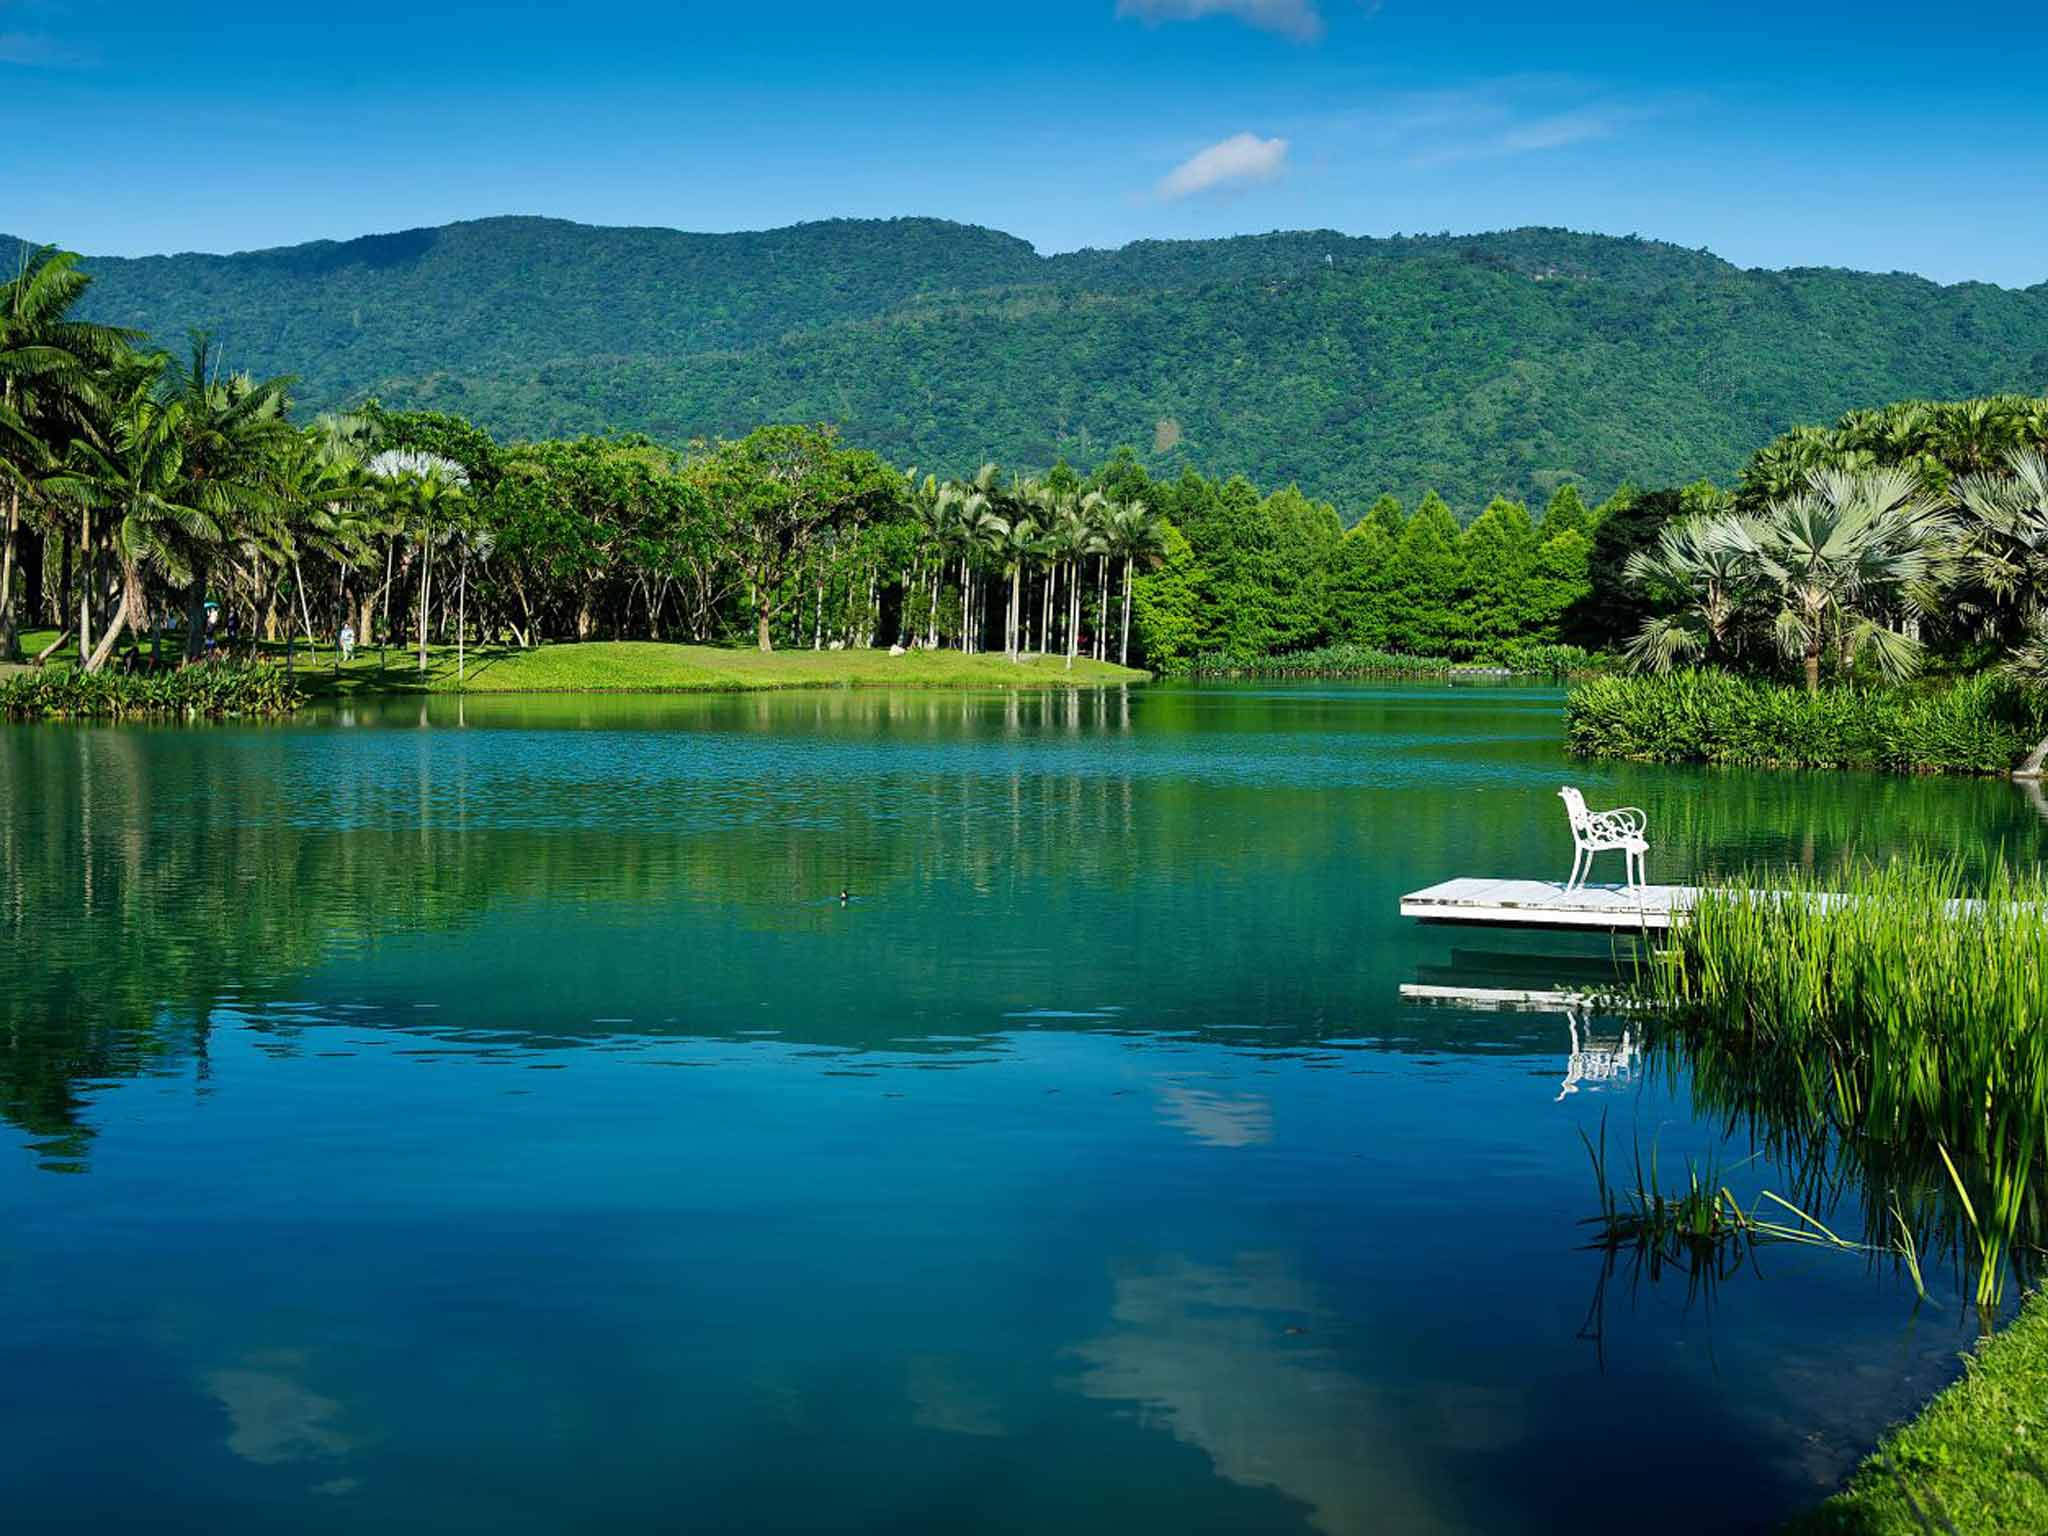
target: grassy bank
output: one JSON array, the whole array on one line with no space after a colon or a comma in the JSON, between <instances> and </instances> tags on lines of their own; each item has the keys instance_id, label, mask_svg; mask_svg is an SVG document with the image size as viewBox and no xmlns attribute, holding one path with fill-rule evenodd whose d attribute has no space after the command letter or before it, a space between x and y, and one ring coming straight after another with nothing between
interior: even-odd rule
<instances>
[{"instance_id":1,"label":"grassy bank","mask_svg":"<svg viewBox=\"0 0 2048 1536\"><path fill-rule=\"evenodd\" d=\"M314 696L464 691L471 693L650 693L727 692L836 687L877 688L1040 688L1112 686L1148 680L1146 672L1078 658L1070 671L1060 656L1011 662L1001 655L919 650L898 657L874 650L773 652L651 642L588 642L550 645L531 650L494 646L466 650L460 664L454 646L429 646L426 671L419 670L417 650L360 650L344 665L333 646L294 646L289 662L298 685ZM280 644L259 647L266 671L286 668L286 647ZM68 675L73 656L60 651L37 676Z\"/></svg>"},{"instance_id":2,"label":"grassy bank","mask_svg":"<svg viewBox=\"0 0 2048 1536\"><path fill-rule=\"evenodd\" d=\"M301 659L310 686L320 691L363 692L463 691L474 693L599 692L640 693L724 692L831 687L888 688L1034 688L1111 685L1145 681L1148 673L1079 659L1070 672L1058 656L1012 663L1003 656L926 650L893 657L885 651L760 651L648 642L590 642L544 646L534 650L494 647L467 652L460 680L453 647L429 647L427 672L418 672L416 652L389 652L381 666L376 652L359 652L353 662L337 669L332 649Z\"/></svg>"},{"instance_id":3,"label":"grassy bank","mask_svg":"<svg viewBox=\"0 0 2048 1536\"><path fill-rule=\"evenodd\" d=\"M1921 1536L1930 1531L1956 1532L1961 1536L2027 1536L2048 1530L2048 1295L2032 1296L2014 1322L1967 1357L1964 1377L1936 1397L1915 1419L1890 1433L1842 1491L1788 1528L1796 1536Z\"/></svg>"},{"instance_id":4,"label":"grassy bank","mask_svg":"<svg viewBox=\"0 0 2048 1536\"><path fill-rule=\"evenodd\" d=\"M1802 688L1705 670L1664 675L1611 675L1583 680L1567 695L1567 749L1580 756L1671 762L1695 762L1774 767L1866 768L1897 772L2006 773L2019 763L2048 730L2048 712L2021 691L1988 675L1912 689L1829 687L1810 695Z\"/></svg>"}]
</instances>

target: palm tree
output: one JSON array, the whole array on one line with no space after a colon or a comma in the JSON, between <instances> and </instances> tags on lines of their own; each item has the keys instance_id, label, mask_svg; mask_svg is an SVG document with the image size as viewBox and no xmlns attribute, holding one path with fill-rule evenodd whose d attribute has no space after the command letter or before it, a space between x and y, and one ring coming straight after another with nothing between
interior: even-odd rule
<instances>
[{"instance_id":1,"label":"palm tree","mask_svg":"<svg viewBox=\"0 0 2048 1536\"><path fill-rule=\"evenodd\" d=\"M69 441L81 434L95 396L94 374L125 351L134 333L69 318L91 279L77 269L75 253L23 247L16 276L0 285L0 491L6 498L4 535L0 535L0 662L20 659L16 585L25 499L35 496L40 479L57 470Z\"/></svg>"},{"instance_id":2,"label":"palm tree","mask_svg":"<svg viewBox=\"0 0 2048 1536\"><path fill-rule=\"evenodd\" d=\"M1081 611L1080 593L1084 560L1101 548L1100 537L1085 509L1090 498L1069 496L1061 498L1057 519L1049 537L1051 544L1067 572L1066 631L1065 635L1066 665L1070 670L1077 656Z\"/></svg>"},{"instance_id":3,"label":"palm tree","mask_svg":"<svg viewBox=\"0 0 2048 1536\"><path fill-rule=\"evenodd\" d=\"M1772 502L1759 516L1716 521L1717 537L1748 558L1779 606L1772 628L1783 652L1801 659L1808 691L1817 693L1823 645L1832 631L1844 666L1867 645L1889 679L1902 679L1918 668L1919 640L1883 624L1873 615L1895 604L1916 616L1931 600L1931 589L1953 526L1907 468L1862 471L1816 470L1803 492Z\"/></svg>"},{"instance_id":4,"label":"palm tree","mask_svg":"<svg viewBox=\"0 0 2048 1536\"><path fill-rule=\"evenodd\" d=\"M1734 626L1747 593L1756 583L1746 551L1719 526L1719 519L1689 518L1665 526L1653 548L1633 553L1624 567L1625 579L1671 609L1651 617L1626 651L1630 663L1640 671L1667 672L1680 660L1727 652L1733 648Z\"/></svg>"},{"instance_id":5,"label":"palm tree","mask_svg":"<svg viewBox=\"0 0 2048 1536\"><path fill-rule=\"evenodd\" d=\"M434 549L448 540L454 523L467 500L468 476L461 466L440 455L415 450L395 449L379 453L368 465L370 476L382 483L384 499L414 543L420 565L418 671L426 672L429 613L432 594L431 572Z\"/></svg>"},{"instance_id":6,"label":"palm tree","mask_svg":"<svg viewBox=\"0 0 2048 1536\"><path fill-rule=\"evenodd\" d=\"M1961 564L1969 579L1961 603L1984 610L1976 616L1983 627L1997 630L2006 641L2038 629L2048 608L2048 454L2037 448L2018 448L2006 455L2007 474L1980 472L1957 479L1952 490L1966 519Z\"/></svg>"},{"instance_id":7,"label":"palm tree","mask_svg":"<svg viewBox=\"0 0 2048 1536\"><path fill-rule=\"evenodd\" d=\"M1165 549L1163 520L1154 516L1143 501L1111 505L1104 538L1107 550L1122 560L1122 604L1120 664L1128 665L1129 640L1132 609L1132 582L1134 562L1143 560L1148 569L1157 566L1164 557Z\"/></svg>"},{"instance_id":8,"label":"palm tree","mask_svg":"<svg viewBox=\"0 0 2048 1536\"><path fill-rule=\"evenodd\" d=\"M909 477L911 514L917 529L916 551L911 572L926 602L926 649L936 649L940 590L946 558L946 503L944 490L934 476L927 475L920 484L912 471ZM930 564L928 593L922 569L928 547ZM915 629L910 631L911 644L916 645ZM906 610L905 623L909 623L910 615Z\"/></svg>"},{"instance_id":9,"label":"palm tree","mask_svg":"<svg viewBox=\"0 0 2048 1536\"><path fill-rule=\"evenodd\" d=\"M335 567L345 587L346 575L367 556L381 498L361 453L367 441L367 427L355 418L322 417L309 430L282 438L273 461L272 478L282 512L276 556L280 565L288 561L299 605L299 615L309 646L316 641L300 559L308 553L324 557ZM290 661L290 617L287 613L287 665Z\"/></svg>"},{"instance_id":10,"label":"palm tree","mask_svg":"<svg viewBox=\"0 0 2048 1536\"><path fill-rule=\"evenodd\" d=\"M1020 659L1019 632L1023 625L1021 578L1024 565L1037 551L1040 543L1040 526L1028 515L1022 515L1007 524L997 545L1006 563L1010 580L1010 593L1006 617L1006 653L1013 663Z\"/></svg>"},{"instance_id":11,"label":"palm tree","mask_svg":"<svg viewBox=\"0 0 2048 1536\"><path fill-rule=\"evenodd\" d=\"M187 586L187 659L197 659L203 650L208 576L215 561L224 554L240 552L254 563L281 564L288 541L284 500L278 493L274 473L276 459L294 433L287 419L290 380L280 377L259 382L244 374L221 374L209 337L194 332L186 365L166 371L163 393L178 404L190 506L204 514L204 526L213 531L204 542L193 543L181 553L190 576Z\"/></svg>"},{"instance_id":12,"label":"palm tree","mask_svg":"<svg viewBox=\"0 0 2048 1536\"><path fill-rule=\"evenodd\" d=\"M1082 501L1081 510L1090 527L1089 553L1096 558L1097 593L1098 601L1092 639L1094 660L1105 660L1112 522L1119 504L1100 492L1090 492Z\"/></svg>"},{"instance_id":13,"label":"palm tree","mask_svg":"<svg viewBox=\"0 0 2048 1536\"><path fill-rule=\"evenodd\" d=\"M149 609L144 570L153 569L172 588L187 586L193 578L189 552L217 544L221 529L195 497L187 462L188 437L182 399L161 393L157 385L166 360L157 356L138 360L122 372L107 401L100 430L73 443L64 468L50 480L51 492L79 508L82 553L94 548L93 510L106 509L115 515L110 543L121 570L121 599L115 614L95 645L91 629L89 592L80 602L79 645L85 671L102 670L125 631L140 633Z\"/></svg>"},{"instance_id":14,"label":"palm tree","mask_svg":"<svg viewBox=\"0 0 2048 1536\"><path fill-rule=\"evenodd\" d=\"M959 558L962 601L960 648L964 655L975 647L979 629L977 604L976 557L980 551L999 548L1008 531L1008 523L995 508L997 466L985 463L971 483L950 482L941 492L946 545Z\"/></svg>"}]
</instances>

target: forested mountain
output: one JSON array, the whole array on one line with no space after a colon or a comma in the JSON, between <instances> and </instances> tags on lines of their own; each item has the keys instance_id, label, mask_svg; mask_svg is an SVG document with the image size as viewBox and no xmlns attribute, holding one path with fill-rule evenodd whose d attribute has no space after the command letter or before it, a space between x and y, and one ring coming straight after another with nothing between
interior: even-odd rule
<instances>
[{"instance_id":1,"label":"forested mountain","mask_svg":"<svg viewBox=\"0 0 2048 1536\"><path fill-rule=\"evenodd\" d=\"M958 472L990 458L1021 468L1094 461L1129 443L1155 471L1244 472L1265 485L1295 481L1354 517L1383 489L1411 498L1436 487L1468 514L1496 492L1538 498L1568 479L1605 487L1732 477L1754 447L1791 425L1894 399L2048 390L2048 282L2024 291L1832 270L1750 271L1672 245L1548 230L1375 240L1318 232L1136 245L1043 258L1009 235L933 220L833 221L762 233L707 235L508 218L228 256L92 259L88 316L174 339L192 327L212 330L231 368L298 375L303 407L343 406L365 398L458 411L506 434L540 436L619 428L673 440L738 435L765 421L827 421L896 462Z\"/></svg>"}]
</instances>

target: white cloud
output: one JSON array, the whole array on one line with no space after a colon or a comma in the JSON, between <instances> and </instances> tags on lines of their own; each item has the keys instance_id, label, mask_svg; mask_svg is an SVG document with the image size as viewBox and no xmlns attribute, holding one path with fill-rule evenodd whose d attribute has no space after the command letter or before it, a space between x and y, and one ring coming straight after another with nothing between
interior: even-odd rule
<instances>
[{"instance_id":1,"label":"white cloud","mask_svg":"<svg viewBox=\"0 0 2048 1536\"><path fill-rule=\"evenodd\" d=\"M1631 113L1595 107L1513 121L1424 150L1411 157L1411 165L1425 167L1559 149L1609 137L1631 120Z\"/></svg>"},{"instance_id":2,"label":"white cloud","mask_svg":"<svg viewBox=\"0 0 2048 1536\"><path fill-rule=\"evenodd\" d=\"M1304 42L1313 41L1323 36L1324 24L1317 0L1118 0L1117 15L1134 17L1152 25L1176 21L1197 20L1214 15L1230 15L1251 26Z\"/></svg>"},{"instance_id":3,"label":"white cloud","mask_svg":"<svg viewBox=\"0 0 2048 1536\"><path fill-rule=\"evenodd\" d=\"M1262 139L1251 133L1240 133L1205 148L1178 165L1159 182L1154 193L1160 201L1176 201L1230 184L1272 181L1283 172L1290 141L1283 138Z\"/></svg>"}]
</instances>

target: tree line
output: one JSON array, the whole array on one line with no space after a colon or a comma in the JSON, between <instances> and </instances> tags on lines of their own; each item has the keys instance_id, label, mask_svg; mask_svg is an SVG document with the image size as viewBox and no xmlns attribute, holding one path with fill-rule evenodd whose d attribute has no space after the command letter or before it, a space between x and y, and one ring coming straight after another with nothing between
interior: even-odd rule
<instances>
[{"instance_id":1,"label":"tree line","mask_svg":"<svg viewBox=\"0 0 2048 1536\"><path fill-rule=\"evenodd\" d=\"M294 422L291 381L229 371L204 335L175 356L139 335L75 318L90 279L67 252L33 252L0 291L0 462L8 519L0 561L0 655L19 660L24 615L57 631L40 655L73 643L88 671L108 666L119 651L195 661L222 630L274 643L333 638L345 625L364 643L428 645L637 637L821 648L889 644L1138 661L1169 670L1208 654L1244 658L1342 640L1433 654L1474 654L1511 637L1551 638L1583 595L1596 515L1567 486L1537 523L1520 504L1497 500L1466 529L1434 494L1410 516L1386 496L1350 529L1332 504L1193 473L1155 482L1128 450L1085 475L1062 463L1041 475L1007 475L991 463L965 479L900 470L822 427L779 425L678 450L637 434L507 444L457 415L364 406Z\"/></svg>"},{"instance_id":2,"label":"tree line","mask_svg":"<svg viewBox=\"0 0 2048 1536\"><path fill-rule=\"evenodd\" d=\"M274 642L354 631L366 643L405 635L425 665L430 642L507 639L520 645L601 636L810 645L900 644L1129 657L1133 574L1163 549L1162 521L1148 509L1067 477L1007 477L991 464L966 482L901 472L821 427L777 426L678 452L639 435L504 445L456 415L364 408L298 425L291 418L291 380L228 372L205 336L177 357L135 334L74 318L89 280L69 253L38 251L0 291L0 464L7 522L0 558L0 656L19 660L23 607L58 630L36 660L72 642L86 670L105 668L125 639L161 659L167 631L185 660L198 659L221 628Z\"/></svg>"},{"instance_id":3,"label":"tree line","mask_svg":"<svg viewBox=\"0 0 2048 1536\"><path fill-rule=\"evenodd\" d=\"M1348 645L1418 657L1485 660L1531 642L1623 649L1647 668L1699 659L1762 668L1910 673L1931 643L1945 656L1999 655L2047 670L2048 511L2042 510L2048 403L2020 397L1854 413L1829 429L1798 429L1759 450L1734 487L1620 488L1595 506L1565 483L1538 513L1502 497L1462 521L1434 491L1410 511L1386 494L1353 518L1291 486L1264 492L1244 477L1153 476L1129 449L1085 473L1061 462L1040 475L1007 474L993 464L953 479L899 468L817 426L779 425L679 448L636 434L506 443L458 415L381 406L293 421L291 380L230 372L203 335L176 356L136 334L76 318L90 279L69 253L32 251L0 292L0 659L21 659L20 628L48 626L94 670L127 653L197 660L221 627L271 643L333 638L346 625L363 644L451 645L626 638L824 648L893 645L1123 660L1169 672Z\"/></svg>"}]
</instances>

